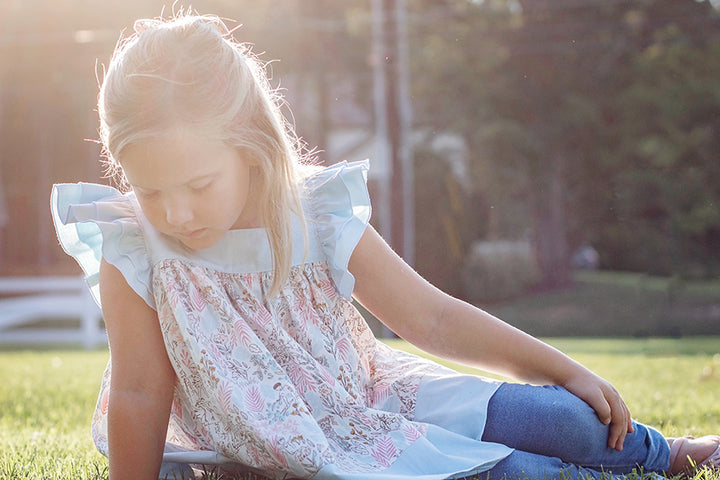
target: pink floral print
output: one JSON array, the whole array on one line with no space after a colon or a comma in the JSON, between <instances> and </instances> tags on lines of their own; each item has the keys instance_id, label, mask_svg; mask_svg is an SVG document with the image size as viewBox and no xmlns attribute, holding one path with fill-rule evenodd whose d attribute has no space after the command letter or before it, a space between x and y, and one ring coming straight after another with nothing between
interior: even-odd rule
<instances>
[{"instance_id":1,"label":"pink floral print","mask_svg":"<svg viewBox=\"0 0 720 480\"><path fill-rule=\"evenodd\" d=\"M279 296L269 301L264 295L271 282L271 273L233 274L191 264L188 260L168 259L158 263L153 271L155 301L167 351L178 378L167 441L182 448L212 450L247 466L305 478L331 463L346 471L375 471L385 469L412 443L423 436L427 426L411 421L420 377L438 370L436 365L407 354L397 352L378 342L356 308L334 290L326 263L320 262L293 267L288 283ZM99 447L106 450L106 404L102 403L95 414L94 438ZM382 408L390 403L402 406L398 412L386 411ZM106 398L109 370L102 387L101 398Z\"/></svg>"}]
</instances>

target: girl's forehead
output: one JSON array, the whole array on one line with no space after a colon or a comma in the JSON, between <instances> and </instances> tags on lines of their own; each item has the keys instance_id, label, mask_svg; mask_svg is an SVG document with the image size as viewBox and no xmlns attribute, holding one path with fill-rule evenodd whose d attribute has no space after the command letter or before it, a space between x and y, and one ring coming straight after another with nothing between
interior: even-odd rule
<instances>
[{"instance_id":1,"label":"girl's forehead","mask_svg":"<svg viewBox=\"0 0 720 480\"><path fill-rule=\"evenodd\" d=\"M175 134L177 135L163 135L143 140L127 146L123 151L119 159L128 181L131 185L149 188L162 188L175 185L183 185L201 177L229 172L235 162L239 161L237 151L225 143L219 140L191 135Z\"/></svg>"}]
</instances>

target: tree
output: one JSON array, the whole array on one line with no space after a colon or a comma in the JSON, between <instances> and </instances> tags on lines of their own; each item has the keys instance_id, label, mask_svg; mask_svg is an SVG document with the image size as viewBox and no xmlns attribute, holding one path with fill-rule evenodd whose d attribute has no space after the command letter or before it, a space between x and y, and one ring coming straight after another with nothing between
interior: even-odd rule
<instances>
[{"instance_id":1,"label":"tree","mask_svg":"<svg viewBox=\"0 0 720 480\"><path fill-rule=\"evenodd\" d=\"M617 147L618 153L627 163L616 173L614 185L614 221L598 230L603 247L615 251L615 265L622 264L629 268L657 273L708 276L717 275L720 264L720 165L718 161L720 121L720 38L697 42L697 29L683 31L678 25L668 25L655 31L651 41L636 57L632 67L632 82L618 95L617 116L617 129L623 132ZM634 225L632 234L616 225Z\"/></svg>"},{"instance_id":2,"label":"tree","mask_svg":"<svg viewBox=\"0 0 720 480\"><path fill-rule=\"evenodd\" d=\"M606 266L671 273L718 255L717 172L717 128L718 55L714 45L718 30L717 14L706 2L659 0L645 2L545 1L520 1L521 11L513 10L511 2L447 1L428 11L442 12L444 33L424 26L416 59L419 112L425 112L423 120L437 131L454 131L464 138L470 150L477 188L504 218L521 211L530 227L546 286L559 286L568 281L570 255L575 246L589 240L599 245ZM501 235L520 235L518 220L491 222Z\"/></svg>"},{"instance_id":3,"label":"tree","mask_svg":"<svg viewBox=\"0 0 720 480\"><path fill-rule=\"evenodd\" d=\"M516 204L521 203L526 216L524 222L502 219L494 222L490 235L518 235L530 227L545 285L558 286L567 282L570 253L569 235L574 225L568 207L573 201L573 182L582 164L577 158L585 155L601 116L600 108L590 99L606 86L601 80L608 77L609 66L615 61L617 47L605 43L618 41L603 35L603 23L585 31L580 44L574 38L590 19L597 21L596 11L576 6L569 10L555 10L556 15L548 15L546 10L524 6L523 13L515 13L509 2L486 2L481 4L459 1L445 2L446 16L454 21L445 37L438 35L428 41L437 54L428 61L427 48L423 49L422 66L432 65L442 78L432 77L432 85L442 85L429 101L427 120L437 129L451 129L462 135L471 150L476 183L497 213L489 218L502 217L518 211ZM607 52L603 61L598 62L598 51Z\"/></svg>"}]
</instances>

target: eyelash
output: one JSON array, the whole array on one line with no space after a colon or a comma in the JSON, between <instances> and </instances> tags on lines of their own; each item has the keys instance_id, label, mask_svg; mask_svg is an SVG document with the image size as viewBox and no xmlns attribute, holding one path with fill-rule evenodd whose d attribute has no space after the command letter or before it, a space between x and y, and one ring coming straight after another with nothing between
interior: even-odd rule
<instances>
[{"instance_id":1,"label":"eyelash","mask_svg":"<svg viewBox=\"0 0 720 480\"><path fill-rule=\"evenodd\" d=\"M192 186L191 185L190 190L197 193L200 193L210 188L213 182L214 181L209 181L205 183L198 186Z\"/></svg>"}]
</instances>

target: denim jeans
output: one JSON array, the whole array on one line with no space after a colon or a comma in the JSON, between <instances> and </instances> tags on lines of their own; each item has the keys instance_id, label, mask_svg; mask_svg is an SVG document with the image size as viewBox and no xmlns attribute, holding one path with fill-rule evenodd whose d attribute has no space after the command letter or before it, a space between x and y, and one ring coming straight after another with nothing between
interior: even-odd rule
<instances>
[{"instance_id":1,"label":"denim jeans","mask_svg":"<svg viewBox=\"0 0 720 480\"><path fill-rule=\"evenodd\" d=\"M661 474L669 468L669 447L664 437L653 428L634 422L634 432L627 435L621 453L607 446L609 428L598 420L594 410L587 404L560 386L535 386L506 383L499 387L490 400L483 440L504 444L517 449L489 471L480 476L494 480L519 478L548 479L609 478L611 474L617 476L631 473L634 469Z\"/></svg>"}]
</instances>

